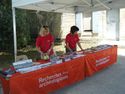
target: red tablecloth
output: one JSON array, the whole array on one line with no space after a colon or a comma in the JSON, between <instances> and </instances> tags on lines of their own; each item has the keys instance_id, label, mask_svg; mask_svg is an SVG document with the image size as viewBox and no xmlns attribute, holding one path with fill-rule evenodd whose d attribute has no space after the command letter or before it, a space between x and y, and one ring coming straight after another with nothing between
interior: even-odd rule
<instances>
[{"instance_id":1,"label":"red tablecloth","mask_svg":"<svg viewBox=\"0 0 125 94\"><path fill-rule=\"evenodd\" d=\"M58 64L45 68L35 71L23 74L16 74L12 77L11 77L9 81L9 85L10 93L8 94L47 94L47 93L60 88L74 83L78 81L83 80L85 75L83 69L84 71L84 68L83 57L82 57L71 60L64 63ZM6 88L8 88L7 86ZM7 94L6 92L5 94Z\"/></svg>"},{"instance_id":2,"label":"red tablecloth","mask_svg":"<svg viewBox=\"0 0 125 94\"><path fill-rule=\"evenodd\" d=\"M9 89L10 91L9 87L10 89L9 84L9 80L6 79L0 76L0 82L2 85L2 90L4 94L9 94Z\"/></svg>"},{"instance_id":3,"label":"red tablecloth","mask_svg":"<svg viewBox=\"0 0 125 94\"><path fill-rule=\"evenodd\" d=\"M85 74L86 76L90 76L99 71L117 62L117 46L113 46L113 47L103 50L92 53L87 54L84 58L85 60L84 64L85 62Z\"/></svg>"},{"instance_id":4,"label":"red tablecloth","mask_svg":"<svg viewBox=\"0 0 125 94\"><path fill-rule=\"evenodd\" d=\"M0 78L2 82L4 94L48 94L48 93L63 87L74 83L84 79L85 77L90 76L99 71L109 66L117 61L117 46L113 46L113 47L103 50L88 54L85 56L80 57L60 64L58 64L45 68L31 72L23 74L19 74L19 73L13 75L9 80L5 80L4 78L0 77ZM41 62L43 62L42 60Z\"/></svg>"}]
</instances>

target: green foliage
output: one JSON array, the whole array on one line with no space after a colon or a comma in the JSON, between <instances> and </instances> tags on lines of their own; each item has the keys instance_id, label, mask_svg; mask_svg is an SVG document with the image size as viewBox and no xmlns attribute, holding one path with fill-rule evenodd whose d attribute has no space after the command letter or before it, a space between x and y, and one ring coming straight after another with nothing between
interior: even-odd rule
<instances>
[{"instance_id":1,"label":"green foliage","mask_svg":"<svg viewBox=\"0 0 125 94\"><path fill-rule=\"evenodd\" d=\"M27 22L30 28L29 29L30 42L29 40L28 44L30 45L35 46L36 37L38 36L39 29L41 26L39 22L39 19L37 18L36 11L27 10Z\"/></svg>"},{"instance_id":2,"label":"green foliage","mask_svg":"<svg viewBox=\"0 0 125 94\"><path fill-rule=\"evenodd\" d=\"M61 22L61 13L47 12L39 12L38 14L37 12L37 17L39 21L39 23L41 26L46 25L48 25L50 30L50 34L51 32L55 38L61 37L60 36Z\"/></svg>"},{"instance_id":3,"label":"green foliage","mask_svg":"<svg viewBox=\"0 0 125 94\"><path fill-rule=\"evenodd\" d=\"M11 39L13 39L12 24L12 16L11 5L10 7L11 3L10 5L11 1L5 0L4 0L0 2L0 50L9 51L11 51L13 48L13 40Z\"/></svg>"},{"instance_id":4,"label":"green foliage","mask_svg":"<svg viewBox=\"0 0 125 94\"><path fill-rule=\"evenodd\" d=\"M36 11L26 10L17 9L16 16L17 22L16 20L17 24L17 38L18 48L27 47L25 46L30 45L35 46L35 42L36 38L38 35L39 31L41 27L41 26L46 25L48 25L50 29L50 33L52 33L55 38L55 39L60 37L61 32L60 34L61 18L61 14L57 13L53 13L43 12L36 13Z\"/></svg>"},{"instance_id":5,"label":"green foliage","mask_svg":"<svg viewBox=\"0 0 125 94\"><path fill-rule=\"evenodd\" d=\"M27 12L25 10L21 10L17 9L16 12L16 23L17 37L17 47L19 48L26 47L26 44L27 46L29 39L30 41L30 29L28 28L30 28L28 23L27 20Z\"/></svg>"},{"instance_id":6,"label":"green foliage","mask_svg":"<svg viewBox=\"0 0 125 94\"><path fill-rule=\"evenodd\" d=\"M21 49L30 45L33 46L35 46L35 41L41 26L46 25L48 25L50 29L50 31L54 36L55 38L59 38L61 34L60 32L61 18L61 14L59 13L54 13L42 12L36 13L36 11L30 10L16 9L16 21L17 41L17 45L18 49ZM4 51L5 50L14 52L13 51L13 30L12 13L11 4L11 0L4 0L0 2L0 50Z\"/></svg>"}]
</instances>

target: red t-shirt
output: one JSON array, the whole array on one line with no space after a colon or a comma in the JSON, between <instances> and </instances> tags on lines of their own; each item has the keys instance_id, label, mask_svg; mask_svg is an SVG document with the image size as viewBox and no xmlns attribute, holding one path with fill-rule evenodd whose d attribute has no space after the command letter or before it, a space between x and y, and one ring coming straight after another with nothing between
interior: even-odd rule
<instances>
[{"instance_id":1,"label":"red t-shirt","mask_svg":"<svg viewBox=\"0 0 125 94\"><path fill-rule=\"evenodd\" d=\"M73 49L77 48L76 47L77 42L78 44L79 39L78 34L76 34L72 35L71 33L67 34L66 39L67 40L65 40L67 45L68 42L70 48Z\"/></svg>"},{"instance_id":2,"label":"red t-shirt","mask_svg":"<svg viewBox=\"0 0 125 94\"><path fill-rule=\"evenodd\" d=\"M40 50L44 53L45 53L49 50L52 45L52 44L54 41L54 39L52 35L50 34L49 34L45 36L38 36L36 40L36 47L40 47ZM53 53L53 48L50 52L50 55L54 54Z\"/></svg>"}]
</instances>

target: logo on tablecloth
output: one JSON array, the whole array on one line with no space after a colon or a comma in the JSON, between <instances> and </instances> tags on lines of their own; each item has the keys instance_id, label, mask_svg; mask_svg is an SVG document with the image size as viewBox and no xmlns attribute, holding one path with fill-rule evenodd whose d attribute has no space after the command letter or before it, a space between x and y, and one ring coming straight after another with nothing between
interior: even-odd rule
<instances>
[{"instance_id":1,"label":"logo on tablecloth","mask_svg":"<svg viewBox=\"0 0 125 94\"><path fill-rule=\"evenodd\" d=\"M106 57L101 58L97 60L96 61L96 66L98 66L106 63L109 62L110 58L110 56L106 56Z\"/></svg>"},{"instance_id":2,"label":"logo on tablecloth","mask_svg":"<svg viewBox=\"0 0 125 94\"><path fill-rule=\"evenodd\" d=\"M39 88L41 88L51 84L58 83L61 81L68 79L68 72L63 72L61 73L57 73L53 75L48 76L43 78L43 77L38 79L39 84Z\"/></svg>"}]
</instances>

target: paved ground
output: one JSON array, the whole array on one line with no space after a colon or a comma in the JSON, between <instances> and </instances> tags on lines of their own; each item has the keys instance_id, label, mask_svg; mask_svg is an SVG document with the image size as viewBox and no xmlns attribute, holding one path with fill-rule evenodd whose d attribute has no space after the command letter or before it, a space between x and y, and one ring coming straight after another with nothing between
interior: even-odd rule
<instances>
[{"instance_id":1,"label":"paved ground","mask_svg":"<svg viewBox=\"0 0 125 94\"><path fill-rule=\"evenodd\" d=\"M119 54L118 59L118 60L117 64L115 64L107 68L102 71L99 72L93 76L86 79L70 86L66 87L52 93L50 94L125 94L125 84L124 86L125 82L125 56L120 56ZM2 94L1 92L0 90L0 94Z\"/></svg>"},{"instance_id":2,"label":"paved ground","mask_svg":"<svg viewBox=\"0 0 125 94\"><path fill-rule=\"evenodd\" d=\"M123 47L119 49L118 50L119 54L118 58L118 62L115 64L99 72L93 76L79 82L67 87L63 88L52 93L50 94L125 94L125 84L124 86L125 82L125 48ZM90 43L92 47L93 46L97 44L98 44L98 43L97 39L96 41L90 41L92 40L86 42L84 39L82 42L84 47L86 48L90 47ZM58 50L60 50L60 47L58 46L55 48ZM0 89L0 94L2 94L1 91ZM114 43L117 44L117 42ZM86 43L86 47L85 45Z\"/></svg>"},{"instance_id":3,"label":"paved ground","mask_svg":"<svg viewBox=\"0 0 125 94\"><path fill-rule=\"evenodd\" d=\"M101 39L101 40L97 38L93 39L89 39L91 38L87 39L82 39L81 42L83 48L88 48L92 46L95 46L101 44L113 44L118 45L118 55L119 53L117 64L113 65L102 71L101 71L93 76L86 79L70 86L66 87L52 93L50 94L125 94L125 84L124 86L125 80L125 43L124 45L125 40L123 41L106 40Z\"/></svg>"},{"instance_id":4,"label":"paved ground","mask_svg":"<svg viewBox=\"0 0 125 94\"><path fill-rule=\"evenodd\" d=\"M86 79L77 83L72 85L73 86L69 86L54 92L51 94L125 94L125 84L124 86L125 80L125 65L124 60L125 62L125 57L121 56L118 56L118 63L111 66L104 70L99 72L93 76Z\"/></svg>"}]
</instances>

